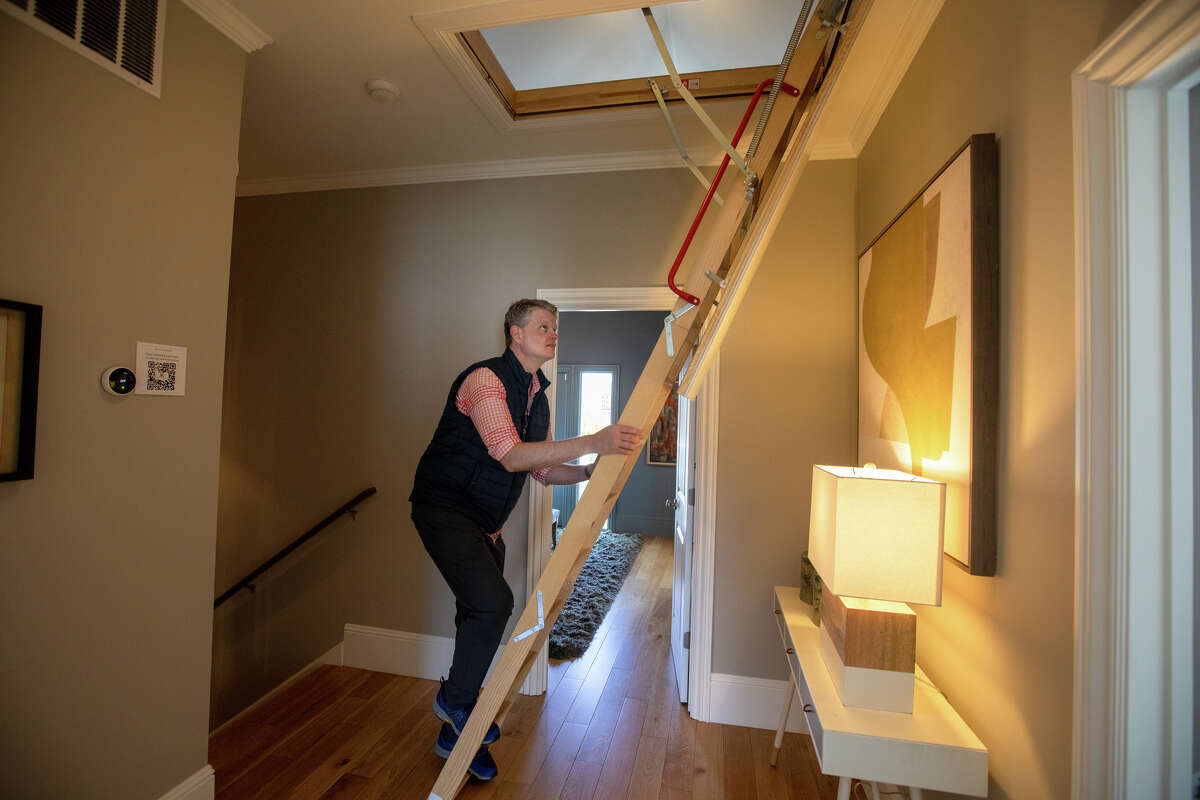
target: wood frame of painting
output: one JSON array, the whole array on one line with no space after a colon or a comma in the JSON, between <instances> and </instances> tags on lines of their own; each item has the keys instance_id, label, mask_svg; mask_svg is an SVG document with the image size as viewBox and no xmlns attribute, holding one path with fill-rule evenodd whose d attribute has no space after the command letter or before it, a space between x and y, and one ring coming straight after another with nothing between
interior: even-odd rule
<instances>
[{"instance_id":1,"label":"wood frame of painting","mask_svg":"<svg viewBox=\"0 0 1200 800\"><path fill-rule=\"evenodd\" d=\"M947 482L944 554L972 575L994 576L997 565L996 475L999 378L999 210L998 149L994 134L974 134L859 255L859 460Z\"/></svg>"},{"instance_id":2,"label":"wood frame of painting","mask_svg":"<svg viewBox=\"0 0 1200 800\"><path fill-rule=\"evenodd\" d=\"M0 482L30 479L34 477L34 462L42 306L15 301L0 299L0 374L0 478Z\"/></svg>"},{"instance_id":3,"label":"wood frame of painting","mask_svg":"<svg viewBox=\"0 0 1200 800\"><path fill-rule=\"evenodd\" d=\"M647 442L645 448L647 465L676 466L677 440L678 389L674 388L670 393L647 437Z\"/></svg>"}]
</instances>

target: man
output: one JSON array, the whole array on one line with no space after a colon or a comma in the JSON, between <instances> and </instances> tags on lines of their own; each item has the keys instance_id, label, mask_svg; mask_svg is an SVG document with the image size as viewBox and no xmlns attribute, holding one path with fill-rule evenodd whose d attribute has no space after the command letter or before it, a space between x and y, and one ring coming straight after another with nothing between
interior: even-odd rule
<instances>
[{"instance_id":1,"label":"man","mask_svg":"<svg viewBox=\"0 0 1200 800\"><path fill-rule=\"evenodd\" d=\"M433 438L419 462L412 492L412 518L424 545L456 597L455 648L449 673L434 701L434 712L443 722L434 751L446 759L468 719L513 607L513 595L503 576L505 546L500 530L517 502L529 473L544 484L572 484L589 479L594 465L574 466L563 463L587 454L632 454L641 446L642 434L632 426L614 424L594 434L557 442L550 440L550 409L545 393L550 381L539 368L554 356L557 340L557 307L543 300L522 299L510 305L504 320L506 347L503 355L471 365L454 380ZM490 780L498 770L486 746L500 736L493 722L468 770L477 779Z\"/></svg>"}]
</instances>

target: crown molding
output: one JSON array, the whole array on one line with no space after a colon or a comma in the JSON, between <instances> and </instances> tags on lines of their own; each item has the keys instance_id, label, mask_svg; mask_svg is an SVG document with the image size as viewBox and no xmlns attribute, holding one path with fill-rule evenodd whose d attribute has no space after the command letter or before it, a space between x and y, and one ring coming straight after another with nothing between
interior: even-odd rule
<instances>
[{"instance_id":1,"label":"crown molding","mask_svg":"<svg viewBox=\"0 0 1200 800\"><path fill-rule=\"evenodd\" d=\"M876 79L861 105L861 109L849 132L848 140L854 155L844 157L856 157L862 150L905 75L943 5L945 0L915 0L907 6L907 10L899 24L889 21L890 34L886 37L876 37L876 41L889 41L891 45L883 59L883 63L875 71ZM877 23L884 22L880 13L874 18ZM875 4L874 8L877 12L882 4ZM863 52L868 48L860 48L858 52Z\"/></svg>"},{"instance_id":2,"label":"crown molding","mask_svg":"<svg viewBox=\"0 0 1200 800\"><path fill-rule=\"evenodd\" d=\"M1177 78L1171 69L1174 65L1191 59L1200 46L1200 10L1193 0L1152 0L1139 8L1120 29L1114 32L1077 70L1087 80L1116 87L1124 87L1143 82L1147 79L1170 81Z\"/></svg>"},{"instance_id":3,"label":"crown molding","mask_svg":"<svg viewBox=\"0 0 1200 800\"><path fill-rule=\"evenodd\" d=\"M809 155L810 160L832 160L857 158L862 145L856 148L851 140L847 138L824 138L815 142Z\"/></svg>"},{"instance_id":4,"label":"crown molding","mask_svg":"<svg viewBox=\"0 0 1200 800\"><path fill-rule=\"evenodd\" d=\"M242 197L380 187L426 183L453 182L566 174L684 168L676 150L656 150L576 156L549 157L458 163L310 175L284 178L238 179L236 195ZM858 154L849 140L821 140L810 155L811 160L830 160L856 158ZM716 166L724 155L713 147L691 153L694 162L702 166Z\"/></svg>"},{"instance_id":5,"label":"crown molding","mask_svg":"<svg viewBox=\"0 0 1200 800\"><path fill-rule=\"evenodd\" d=\"M181 1L246 52L251 53L273 42L272 38L248 17L225 0L183 0Z\"/></svg>"},{"instance_id":6,"label":"crown molding","mask_svg":"<svg viewBox=\"0 0 1200 800\"><path fill-rule=\"evenodd\" d=\"M429 183L480 180L580 173L682 168L682 161L675 149L590 155L534 158L462 163L301 176L292 178L238 180L237 196L253 196ZM693 155L695 162L704 165L713 165L719 162L720 154L714 151Z\"/></svg>"}]
</instances>

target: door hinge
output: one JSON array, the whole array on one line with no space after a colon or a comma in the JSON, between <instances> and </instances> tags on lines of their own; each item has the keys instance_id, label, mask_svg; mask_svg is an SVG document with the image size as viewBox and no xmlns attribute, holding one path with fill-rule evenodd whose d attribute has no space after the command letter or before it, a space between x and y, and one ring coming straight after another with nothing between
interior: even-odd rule
<instances>
[{"instance_id":1,"label":"door hinge","mask_svg":"<svg viewBox=\"0 0 1200 800\"><path fill-rule=\"evenodd\" d=\"M690 631L688 631L683 633L682 640L682 649L690 649Z\"/></svg>"},{"instance_id":2,"label":"door hinge","mask_svg":"<svg viewBox=\"0 0 1200 800\"><path fill-rule=\"evenodd\" d=\"M693 506L695 505L695 487L689 487L688 492L688 505Z\"/></svg>"}]
</instances>

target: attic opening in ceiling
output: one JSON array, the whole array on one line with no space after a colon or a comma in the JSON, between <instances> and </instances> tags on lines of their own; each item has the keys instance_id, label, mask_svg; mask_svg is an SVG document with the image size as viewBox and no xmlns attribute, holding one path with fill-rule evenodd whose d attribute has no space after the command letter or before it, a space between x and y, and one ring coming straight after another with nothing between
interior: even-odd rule
<instances>
[{"instance_id":1,"label":"attic opening in ceiling","mask_svg":"<svg viewBox=\"0 0 1200 800\"><path fill-rule=\"evenodd\" d=\"M648 81L654 80L670 101L679 100L640 9L628 9L603 13L544 20L459 32L458 37L513 119L554 113L655 103ZM796 21L799 4L794 0L692 0L653 7L653 13L686 87L699 99L752 95L760 82L773 77Z\"/></svg>"}]
</instances>

